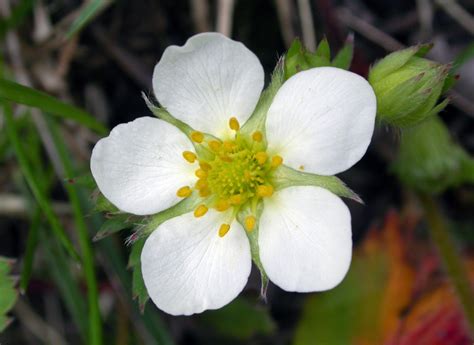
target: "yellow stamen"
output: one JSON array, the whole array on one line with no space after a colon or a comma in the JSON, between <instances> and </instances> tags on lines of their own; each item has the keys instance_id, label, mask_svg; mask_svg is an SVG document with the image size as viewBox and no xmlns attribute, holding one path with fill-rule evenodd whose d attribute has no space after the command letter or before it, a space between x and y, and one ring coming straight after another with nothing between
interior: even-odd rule
<instances>
[{"instance_id":1,"label":"yellow stamen","mask_svg":"<svg viewBox=\"0 0 474 345\"><path fill-rule=\"evenodd\" d=\"M220 144L222 143L216 140L212 140L210 141L209 141L208 145L210 148L212 150L216 152L220 150L222 144Z\"/></svg>"},{"instance_id":2,"label":"yellow stamen","mask_svg":"<svg viewBox=\"0 0 474 345\"><path fill-rule=\"evenodd\" d=\"M189 162L189 163L193 163L195 162L197 158L196 154L190 151L184 151L182 154L185 160Z\"/></svg>"},{"instance_id":3,"label":"yellow stamen","mask_svg":"<svg viewBox=\"0 0 474 345\"><path fill-rule=\"evenodd\" d=\"M242 203L243 199L242 195L238 194L236 195L232 195L230 198L230 203L234 205L238 205Z\"/></svg>"},{"instance_id":4,"label":"yellow stamen","mask_svg":"<svg viewBox=\"0 0 474 345\"><path fill-rule=\"evenodd\" d=\"M257 187L257 195L260 197L269 197L273 195L273 187L269 185L261 185Z\"/></svg>"},{"instance_id":5,"label":"yellow stamen","mask_svg":"<svg viewBox=\"0 0 474 345\"><path fill-rule=\"evenodd\" d=\"M207 181L203 179L200 179L196 182L195 187L195 188L199 190L202 189L203 189L208 187Z\"/></svg>"},{"instance_id":6,"label":"yellow stamen","mask_svg":"<svg viewBox=\"0 0 474 345\"><path fill-rule=\"evenodd\" d=\"M238 118L232 117L231 117L229 121L229 126L232 130L237 131L240 129L240 125L237 119Z\"/></svg>"},{"instance_id":7,"label":"yellow stamen","mask_svg":"<svg viewBox=\"0 0 474 345\"><path fill-rule=\"evenodd\" d=\"M207 213L208 209L205 205L201 204L195 209L194 214L194 215L196 218L204 216Z\"/></svg>"},{"instance_id":8,"label":"yellow stamen","mask_svg":"<svg viewBox=\"0 0 474 345\"><path fill-rule=\"evenodd\" d=\"M205 179L207 176L207 172L203 169L198 169L195 171L195 175L199 178L201 179Z\"/></svg>"},{"instance_id":9,"label":"yellow stamen","mask_svg":"<svg viewBox=\"0 0 474 345\"><path fill-rule=\"evenodd\" d=\"M224 150L227 152L231 152L235 145L233 142L229 141L224 141L223 144Z\"/></svg>"},{"instance_id":10,"label":"yellow stamen","mask_svg":"<svg viewBox=\"0 0 474 345\"><path fill-rule=\"evenodd\" d=\"M198 131L193 131L195 132L192 132L190 136L191 136L191 140L197 143L202 143L204 137L203 133L202 133Z\"/></svg>"},{"instance_id":11,"label":"yellow stamen","mask_svg":"<svg viewBox=\"0 0 474 345\"><path fill-rule=\"evenodd\" d=\"M207 188L204 188L200 190L199 191L199 195L202 197L206 197L210 195L211 193L210 189L206 187Z\"/></svg>"},{"instance_id":12,"label":"yellow stamen","mask_svg":"<svg viewBox=\"0 0 474 345\"><path fill-rule=\"evenodd\" d=\"M262 132L258 131L257 131L252 134L252 139L257 142L261 142L263 140L263 136Z\"/></svg>"},{"instance_id":13,"label":"yellow stamen","mask_svg":"<svg viewBox=\"0 0 474 345\"><path fill-rule=\"evenodd\" d=\"M253 216L247 216L245 219L245 225L246 229L249 233L251 231L255 228L256 222L256 218Z\"/></svg>"},{"instance_id":14,"label":"yellow stamen","mask_svg":"<svg viewBox=\"0 0 474 345\"><path fill-rule=\"evenodd\" d=\"M255 154L255 158L260 165L263 165L266 161L268 157L268 155L264 152L262 151Z\"/></svg>"},{"instance_id":15,"label":"yellow stamen","mask_svg":"<svg viewBox=\"0 0 474 345\"><path fill-rule=\"evenodd\" d=\"M277 155L273 156L272 159L271 165L274 169L275 168L281 165L283 161L283 158L281 156Z\"/></svg>"},{"instance_id":16,"label":"yellow stamen","mask_svg":"<svg viewBox=\"0 0 474 345\"><path fill-rule=\"evenodd\" d=\"M216 204L215 208L216 208L217 211L222 212L227 210L230 206L229 202L226 200L219 200Z\"/></svg>"},{"instance_id":17,"label":"yellow stamen","mask_svg":"<svg viewBox=\"0 0 474 345\"><path fill-rule=\"evenodd\" d=\"M220 237L224 237L229 231L230 229L230 225L225 223L221 225L219 229L219 235Z\"/></svg>"},{"instance_id":18,"label":"yellow stamen","mask_svg":"<svg viewBox=\"0 0 474 345\"><path fill-rule=\"evenodd\" d=\"M179 197L184 198L189 197L192 193L191 187L185 186L178 189L176 195Z\"/></svg>"},{"instance_id":19,"label":"yellow stamen","mask_svg":"<svg viewBox=\"0 0 474 345\"><path fill-rule=\"evenodd\" d=\"M203 162L199 162L199 165L202 170L207 171L211 170L211 165L209 163Z\"/></svg>"}]
</instances>

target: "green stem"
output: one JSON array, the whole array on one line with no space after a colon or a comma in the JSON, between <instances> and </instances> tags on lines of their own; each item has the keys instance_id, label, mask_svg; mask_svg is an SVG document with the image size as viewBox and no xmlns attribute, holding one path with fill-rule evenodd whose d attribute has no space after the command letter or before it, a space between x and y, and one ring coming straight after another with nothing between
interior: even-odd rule
<instances>
[{"instance_id":1,"label":"green stem","mask_svg":"<svg viewBox=\"0 0 474 345\"><path fill-rule=\"evenodd\" d=\"M102 338L102 325L99 306L98 295L98 286L96 276L94 261L94 257L91 242L85 221L85 216L80 203L80 197L76 185L65 182L64 186L67 192L73 211L74 219L78 233L79 244L81 249L83 261L85 277L88 290L89 336L89 344L94 345L99 345L103 343ZM55 145L65 172L68 177L75 176L73 165L69 157L69 152L60 138L58 129L54 120L49 116L45 116Z\"/></svg>"},{"instance_id":2,"label":"green stem","mask_svg":"<svg viewBox=\"0 0 474 345\"><path fill-rule=\"evenodd\" d=\"M466 318L470 325L471 331L474 331L474 296L471 284L468 277L468 273L465 266L462 261L460 256L457 252L455 245L449 233L448 227L436 202L431 196L425 195L419 195L424 208L426 219L430 228L432 238L437 248L442 261L454 287L465 313Z\"/></svg>"}]
</instances>

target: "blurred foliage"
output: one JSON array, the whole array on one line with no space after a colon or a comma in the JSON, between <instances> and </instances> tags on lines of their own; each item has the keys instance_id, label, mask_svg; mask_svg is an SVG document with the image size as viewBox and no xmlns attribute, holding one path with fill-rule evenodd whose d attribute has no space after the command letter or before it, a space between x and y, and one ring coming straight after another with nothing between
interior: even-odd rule
<instances>
[{"instance_id":1,"label":"blurred foliage","mask_svg":"<svg viewBox=\"0 0 474 345\"><path fill-rule=\"evenodd\" d=\"M247 340L256 335L269 335L275 331L275 325L266 308L257 306L251 303L243 297L238 297L237 299L220 309L207 311L198 317L203 326L213 330L209 333L239 340Z\"/></svg>"},{"instance_id":2,"label":"blurred foliage","mask_svg":"<svg viewBox=\"0 0 474 345\"><path fill-rule=\"evenodd\" d=\"M4 257L0 257L0 333L10 324L11 320L7 315L7 314L14 305L16 301L18 295L13 277L9 276L12 268L13 261Z\"/></svg>"},{"instance_id":3,"label":"blurred foliage","mask_svg":"<svg viewBox=\"0 0 474 345\"><path fill-rule=\"evenodd\" d=\"M81 9L79 13L72 24L66 35L69 38L77 34L86 26L96 17L110 5L113 3L113 0L93 0L91 1L85 2Z\"/></svg>"},{"instance_id":4,"label":"blurred foliage","mask_svg":"<svg viewBox=\"0 0 474 345\"><path fill-rule=\"evenodd\" d=\"M440 280L437 274L440 268L437 260L421 241L414 239L414 229L417 219L411 216L402 221L394 211L387 215L385 224L381 229L373 228L363 242L357 249L348 275L341 285L328 292L310 296L305 305L302 317L297 329L293 344L300 345L322 344L329 345L351 344L356 345L408 345L419 344L442 345L452 344L461 345L470 345L472 341L456 296L446 280ZM466 258L466 265L474 266L472 259ZM474 284L474 274L471 278Z\"/></svg>"},{"instance_id":5,"label":"blurred foliage","mask_svg":"<svg viewBox=\"0 0 474 345\"><path fill-rule=\"evenodd\" d=\"M393 163L392 168L402 183L417 191L429 193L439 193L444 191L448 188L458 186L464 183L474 183L474 161L466 151L458 144L454 142L449 131L441 119L436 114L414 127L405 129L401 132L400 145L397 157Z\"/></svg>"}]
</instances>

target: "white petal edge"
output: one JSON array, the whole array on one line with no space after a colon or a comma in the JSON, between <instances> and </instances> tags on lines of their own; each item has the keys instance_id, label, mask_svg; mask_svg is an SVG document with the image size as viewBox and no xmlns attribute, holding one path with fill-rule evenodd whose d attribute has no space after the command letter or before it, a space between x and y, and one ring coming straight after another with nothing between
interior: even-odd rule
<instances>
[{"instance_id":1,"label":"white petal edge","mask_svg":"<svg viewBox=\"0 0 474 345\"><path fill-rule=\"evenodd\" d=\"M231 226L230 231L223 237L219 237L218 232L220 225L228 219L229 214L223 214L210 209L203 218L196 218L190 213L172 219L159 226L146 240L141 256L141 265L144 282L150 297L159 309L173 315L189 315L202 312L210 309L217 309L231 302L244 288L251 270L251 257L249 243L244 230L241 225L234 221Z\"/></svg>"},{"instance_id":2,"label":"white petal edge","mask_svg":"<svg viewBox=\"0 0 474 345\"><path fill-rule=\"evenodd\" d=\"M257 57L241 43L232 40L218 33L203 33L190 37L184 46L171 46L166 49L161 59L155 67L153 77L153 87L156 98L172 115L197 130L209 133L220 137L224 137L230 134L228 123L230 117L236 117L242 125L249 118L257 103L264 84L264 71Z\"/></svg>"},{"instance_id":3,"label":"white petal edge","mask_svg":"<svg viewBox=\"0 0 474 345\"><path fill-rule=\"evenodd\" d=\"M106 198L122 211L138 215L147 215L156 213L168 208L180 200L176 195L177 189L183 186L192 184L196 179L193 173L195 167L185 161L181 153L186 150L193 151L193 146L186 136L175 127L162 120L150 117L140 117L131 122L114 127L109 136L100 140L93 149L91 159L91 171L99 189Z\"/></svg>"},{"instance_id":4,"label":"white petal edge","mask_svg":"<svg viewBox=\"0 0 474 345\"><path fill-rule=\"evenodd\" d=\"M270 280L285 291L307 292L328 290L340 283L348 271L351 262L352 250L351 220L349 210L339 197L322 188L301 186L284 189L278 192L271 198L265 200L265 206L260 220L259 231L260 260Z\"/></svg>"},{"instance_id":5,"label":"white petal edge","mask_svg":"<svg viewBox=\"0 0 474 345\"><path fill-rule=\"evenodd\" d=\"M332 67L320 67L298 73L286 81L277 93L268 111L266 124L267 136L270 150L281 155L286 164L296 169L300 168L313 173L324 175L333 175L346 170L360 160L365 153L371 140L374 128L376 111L376 98L372 88L366 80L355 73Z\"/></svg>"}]
</instances>

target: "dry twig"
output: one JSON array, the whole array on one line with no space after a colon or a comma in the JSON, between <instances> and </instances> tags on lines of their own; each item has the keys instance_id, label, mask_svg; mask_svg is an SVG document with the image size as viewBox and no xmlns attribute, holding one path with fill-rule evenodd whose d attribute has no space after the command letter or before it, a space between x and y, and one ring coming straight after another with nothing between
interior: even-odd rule
<instances>
[{"instance_id":1,"label":"dry twig","mask_svg":"<svg viewBox=\"0 0 474 345\"><path fill-rule=\"evenodd\" d=\"M221 33L229 37L231 37L232 32L233 16L235 0L219 0L217 4L217 18L216 31Z\"/></svg>"},{"instance_id":2,"label":"dry twig","mask_svg":"<svg viewBox=\"0 0 474 345\"><path fill-rule=\"evenodd\" d=\"M305 47L312 51L316 51L316 36L311 7L309 1L310 0L298 0L298 7L299 15L301 23L303 40Z\"/></svg>"}]
</instances>

